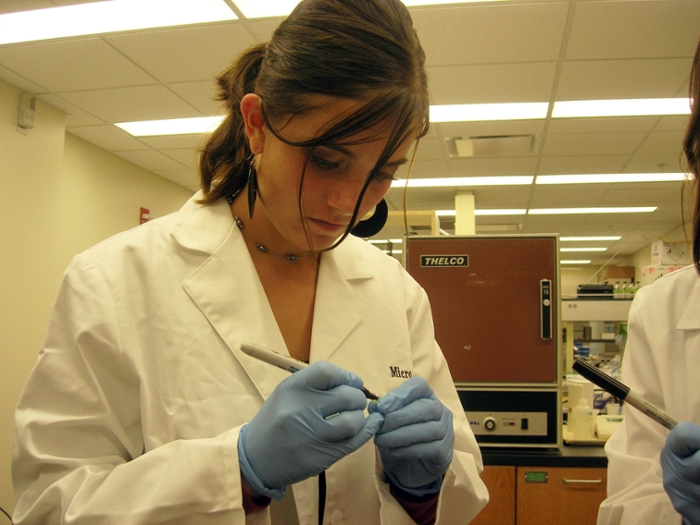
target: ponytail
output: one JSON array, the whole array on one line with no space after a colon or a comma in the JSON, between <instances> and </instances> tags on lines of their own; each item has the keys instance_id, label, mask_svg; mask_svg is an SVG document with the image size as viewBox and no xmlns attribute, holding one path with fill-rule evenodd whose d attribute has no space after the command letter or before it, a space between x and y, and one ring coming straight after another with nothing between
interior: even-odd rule
<instances>
[{"instance_id":1,"label":"ponytail","mask_svg":"<svg viewBox=\"0 0 700 525\"><path fill-rule=\"evenodd\" d=\"M227 197L238 191L246 184L248 171L247 160L251 153L245 132L245 126L240 109L240 102L245 94L255 92L255 85L266 48L265 44L258 44L248 49L226 70L217 77L218 90L217 99L225 104L226 117L219 127L212 133L201 151L200 166L200 182L203 194L202 203L210 204L223 197Z\"/></svg>"}]
</instances>

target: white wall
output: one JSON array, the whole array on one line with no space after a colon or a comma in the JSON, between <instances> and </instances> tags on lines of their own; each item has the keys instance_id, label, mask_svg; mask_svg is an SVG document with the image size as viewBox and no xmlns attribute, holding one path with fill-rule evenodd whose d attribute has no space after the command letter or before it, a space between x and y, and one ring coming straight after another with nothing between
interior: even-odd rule
<instances>
[{"instance_id":1,"label":"white wall","mask_svg":"<svg viewBox=\"0 0 700 525\"><path fill-rule=\"evenodd\" d=\"M11 513L15 504L11 483L10 472L14 408L27 376L35 362L51 306L63 272L72 256L110 235L139 225L139 207L150 208L152 216L160 216L176 210L191 196L192 192L65 132L65 114L38 99L34 128L26 136L15 131L20 90L0 80L0 245L2 249L0 260L0 439L0 507Z\"/></svg>"}]
</instances>

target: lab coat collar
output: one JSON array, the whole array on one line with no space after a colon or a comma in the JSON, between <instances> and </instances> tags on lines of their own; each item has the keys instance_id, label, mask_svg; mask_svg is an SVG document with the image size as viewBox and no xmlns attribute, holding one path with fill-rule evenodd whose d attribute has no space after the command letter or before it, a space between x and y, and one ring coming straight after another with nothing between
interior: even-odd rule
<instances>
[{"instance_id":1,"label":"lab coat collar","mask_svg":"<svg viewBox=\"0 0 700 525\"><path fill-rule=\"evenodd\" d=\"M220 245L233 226L234 222L227 201L222 199L210 205L205 205L198 202L203 196L201 189L191 197L182 207L178 213L176 221L171 232L172 237L182 246L187 249L212 254Z\"/></svg>"},{"instance_id":2,"label":"lab coat collar","mask_svg":"<svg viewBox=\"0 0 700 525\"><path fill-rule=\"evenodd\" d=\"M172 232L173 238L186 249L209 253L210 257L182 284L184 288L228 346L234 356L248 373L255 387L265 399L271 394L275 386L289 374L244 355L240 350L240 343L250 342L284 353L288 353L282 336L240 231L236 228L225 200L205 206L196 203L197 194L183 207ZM338 248L322 254L318 281L311 346L311 362L327 360L364 317L369 306L362 298L358 284L375 275L355 243L365 242L355 238L348 238Z\"/></svg>"},{"instance_id":3,"label":"lab coat collar","mask_svg":"<svg viewBox=\"0 0 700 525\"><path fill-rule=\"evenodd\" d=\"M689 294L688 300L686 304L677 326L677 330L695 330L700 329L700 279L695 275L695 279L693 280L692 289ZM686 270L677 270L680 271L691 271L695 274L695 270L691 268Z\"/></svg>"}]
</instances>

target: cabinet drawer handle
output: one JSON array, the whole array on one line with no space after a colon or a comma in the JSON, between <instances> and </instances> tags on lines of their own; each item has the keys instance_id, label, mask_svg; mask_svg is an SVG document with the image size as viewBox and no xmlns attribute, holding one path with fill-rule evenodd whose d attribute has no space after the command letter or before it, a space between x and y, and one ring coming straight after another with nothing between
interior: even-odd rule
<instances>
[{"instance_id":1,"label":"cabinet drawer handle","mask_svg":"<svg viewBox=\"0 0 700 525\"><path fill-rule=\"evenodd\" d=\"M563 483L568 484L600 484L604 481L601 479L565 479L567 478L563 479Z\"/></svg>"}]
</instances>

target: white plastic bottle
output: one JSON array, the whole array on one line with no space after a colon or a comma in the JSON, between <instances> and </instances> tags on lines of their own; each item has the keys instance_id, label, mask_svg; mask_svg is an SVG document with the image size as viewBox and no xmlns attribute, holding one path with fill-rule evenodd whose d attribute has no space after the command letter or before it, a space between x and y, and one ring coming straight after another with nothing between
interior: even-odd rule
<instances>
[{"instance_id":1,"label":"white plastic bottle","mask_svg":"<svg viewBox=\"0 0 700 525\"><path fill-rule=\"evenodd\" d=\"M574 409L573 434L574 440L588 440L592 438L594 433L593 418L593 412L591 407L589 407L585 398L579 399L578 404Z\"/></svg>"}]
</instances>

